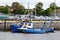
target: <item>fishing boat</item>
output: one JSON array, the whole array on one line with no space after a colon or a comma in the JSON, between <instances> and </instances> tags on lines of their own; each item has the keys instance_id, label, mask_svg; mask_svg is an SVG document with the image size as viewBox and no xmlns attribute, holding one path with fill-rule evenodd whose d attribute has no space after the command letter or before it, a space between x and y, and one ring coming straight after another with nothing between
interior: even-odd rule
<instances>
[{"instance_id":1,"label":"fishing boat","mask_svg":"<svg viewBox=\"0 0 60 40\"><path fill-rule=\"evenodd\" d=\"M12 32L16 32L25 33L43 33L50 32L54 32L54 28L52 27L47 27L45 22L44 24L44 27L40 28L34 28L33 23L33 22L25 20L19 23L21 24L18 26L14 24L10 26L12 27L11 28ZM35 23L35 25L36 25L36 24Z\"/></svg>"}]
</instances>

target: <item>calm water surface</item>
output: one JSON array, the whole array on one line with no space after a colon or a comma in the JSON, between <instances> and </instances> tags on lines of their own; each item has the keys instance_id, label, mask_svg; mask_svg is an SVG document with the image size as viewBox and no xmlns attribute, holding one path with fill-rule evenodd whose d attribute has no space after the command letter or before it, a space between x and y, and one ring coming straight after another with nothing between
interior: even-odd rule
<instances>
[{"instance_id":1,"label":"calm water surface","mask_svg":"<svg viewBox=\"0 0 60 40\"><path fill-rule=\"evenodd\" d=\"M60 31L55 31L55 33L51 33L41 34L27 34L17 33L5 32L0 32L0 40L60 40Z\"/></svg>"}]
</instances>

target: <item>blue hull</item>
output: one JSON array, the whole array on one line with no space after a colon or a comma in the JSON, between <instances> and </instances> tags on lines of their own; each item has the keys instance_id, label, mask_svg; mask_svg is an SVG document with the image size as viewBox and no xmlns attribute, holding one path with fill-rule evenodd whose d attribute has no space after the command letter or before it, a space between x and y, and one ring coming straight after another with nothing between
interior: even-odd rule
<instances>
[{"instance_id":1,"label":"blue hull","mask_svg":"<svg viewBox=\"0 0 60 40\"><path fill-rule=\"evenodd\" d=\"M21 28L21 26L12 25L10 26L13 33L20 32L20 31L26 33L43 33L50 32L54 32L54 29L50 28L44 29L30 29L24 30L26 29L19 30L16 28Z\"/></svg>"},{"instance_id":2,"label":"blue hull","mask_svg":"<svg viewBox=\"0 0 60 40\"><path fill-rule=\"evenodd\" d=\"M23 30L24 33L42 33L40 34L45 33L46 33L46 30L40 29L26 29L28 30Z\"/></svg>"},{"instance_id":3,"label":"blue hull","mask_svg":"<svg viewBox=\"0 0 60 40\"><path fill-rule=\"evenodd\" d=\"M16 33L20 31L16 28L21 28L21 26L11 25L10 24L11 30L13 33Z\"/></svg>"},{"instance_id":4,"label":"blue hull","mask_svg":"<svg viewBox=\"0 0 60 40\"><path fill-rule=\"evenodd\" d=\"M47 32L54 32L54 29L51 28L47 28Z\"/></svg>"}]
</instances>

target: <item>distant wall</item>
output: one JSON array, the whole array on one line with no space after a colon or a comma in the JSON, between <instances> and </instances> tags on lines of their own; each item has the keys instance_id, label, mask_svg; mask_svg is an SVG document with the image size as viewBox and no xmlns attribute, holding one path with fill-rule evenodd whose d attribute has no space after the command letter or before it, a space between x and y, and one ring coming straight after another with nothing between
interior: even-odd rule
<instances>
[{"instance_id":1,"label":"distant wall","mask_svg":"<svg viewBox=\"0 0 60 40\"><path fill-rule=\"evenodd\" d=\"M3 20L0 20L0 30L6 30L4 29L8 30L12 30L10 28L10 24L13 23L17 23L19 21L15 20L5 20L7 21ZM6 21L6 26L5 24Z\"/></svg>"},{"instance_id":2,"label":"distant wall","mask_svg":"<svg viewBox=\"0 0 60 40\"><path fill-rule=\"evenodd\" d=\"M46 22L46 24L44 26L44 22L33 22L34 24L33 23L34 28L40 28L46 26L49 27L53 27L57 30L60 30L60 21L55 21L51 22Z\"/></svg>"}]
</instances>

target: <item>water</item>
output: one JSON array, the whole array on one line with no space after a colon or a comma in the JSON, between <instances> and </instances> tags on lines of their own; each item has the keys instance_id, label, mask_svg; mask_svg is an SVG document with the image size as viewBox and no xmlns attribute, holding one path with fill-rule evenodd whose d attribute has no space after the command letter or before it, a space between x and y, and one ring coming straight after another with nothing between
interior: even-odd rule
<instances>
[{"instance_id":1,"label":"water","mask_svg":"<svg viewBox=\"0 0 60 40\"><path fill-rule=\"evenodd\" d=\"M41 34L27 34L17 33L5 32L0 32L0 40L60 40L60 31L55 31L55 33L51 33Z\"/></svg>"}]
</instances>

